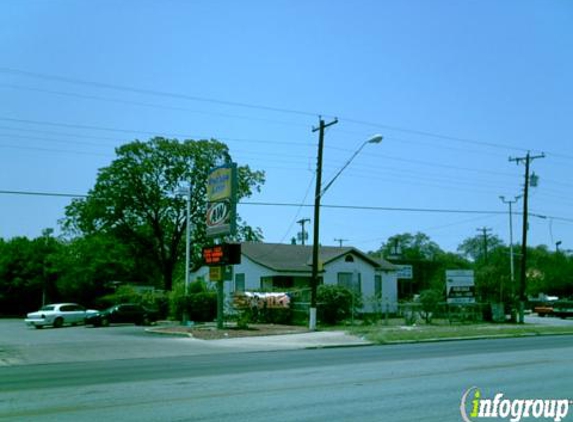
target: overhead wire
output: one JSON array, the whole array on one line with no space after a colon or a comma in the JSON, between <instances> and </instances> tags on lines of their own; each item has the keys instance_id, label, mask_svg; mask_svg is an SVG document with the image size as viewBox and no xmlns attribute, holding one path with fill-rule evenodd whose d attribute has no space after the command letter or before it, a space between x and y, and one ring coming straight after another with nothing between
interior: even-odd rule
<instances>
[{"instance_id":1,"label":"overhead wire","mask_svg":"<svg viewBox=\"0 0 573 422\"><path fill-rule=\"evenodd\" d=\"M199 96L129 86L81 79L41 73L6 67L0 67L0 73L9 74L44 80L56 81L71 84L125 92L186 100L259 110L314 117L321 116L337 117L341 121L345 121L354 124L422 136L493 148L498 149L508 149L514 151L538 151L534 148L518 147L514 145L491 142L448 135L427 131L401 127L349 117L335 113L322 113L290 108L279 107L236 101L231 101ZM545 151L554 155L573 160L572 156Z\"/></svg>"}]
</instances>

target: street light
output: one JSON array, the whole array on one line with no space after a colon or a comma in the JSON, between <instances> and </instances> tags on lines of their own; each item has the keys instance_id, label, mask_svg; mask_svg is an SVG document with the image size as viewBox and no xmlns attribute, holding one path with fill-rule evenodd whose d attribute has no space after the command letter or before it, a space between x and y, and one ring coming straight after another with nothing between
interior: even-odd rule
<instances>
[{"instance_id":1,"label":"street light","mask_svg":"<svg viewBox=\"0 0 573 422\"><path fill-rule=\"evenodd\" d=\"M191 200L191 183L187 188L181 187L178 193L187 195L186 208L186 245L185 268L185 279L184 290L185 298L187 298L188 294L190 278L190 222ZM188 321L188 317L186 305L183 310L183 324L186 324Z\"/></svg>"},{"instance_id":2,"label":"street light","mask_svg":"<svg viewBox=\"0 0 573 422\"><path fill-rule=\"evenodd\" d=\"M514 279L514 272L515 274L514 265L513 240L512 209L512 205L516 203L523 195L518 195L514 197L514 200L506 200L504 196L499 197L502 202L509 205L509 223L510 245L510 273L511 277L510 278L513 287Z\"/></svg>"},{"instance_id":3,"label":"street light","mask_svg":"<svg viewBox=\"0 0 573 422\"><path fill-rule=\"evenodd\" d=\"M317 300L317 296L319 256L319 232L320 210L320 201L322 197L340 175L350 164L367 144L376 144L381 142L384 136L377 134L365 141L327 184L322 188L321 182L322 178L322 165L324 130L326 127L337 122L336 120L326 126L324 122L321 118L320 123L320 134L318 148L318 156L314 211L314 225L312 259L311 292L311 300L309 312L309 329L312 331L316 330Z\"/></svg>"}]
</instances>

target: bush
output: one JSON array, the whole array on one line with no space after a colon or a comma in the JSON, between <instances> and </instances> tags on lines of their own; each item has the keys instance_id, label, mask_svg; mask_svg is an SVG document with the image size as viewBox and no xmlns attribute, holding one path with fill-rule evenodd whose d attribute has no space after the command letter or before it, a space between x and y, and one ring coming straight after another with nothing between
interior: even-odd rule
<instances>
[{"instance_id":1,"label":"bush","mask_svg":"<svg viewBox=\"0 0 573 422\"><path fill-rule=\"evenodd\" d=\"M420 312L426 323L431 323L432 316L438 311L439 304L443 301L443 296L441 292L437 290L431 289L421 291L419 298L419 301L421 305L421 312Z\"/></svg>"},{"instance_id":2,"label":"bush","mask_svg":"<svg viewBox=\"0 0 573 422\"><path fill-rule=\"evenodd\" d=\"M199 322L208 322L216 319L217 311L217 295L216 291L212 289L203 281L197 281L189 284L189 294L185 297L185 288L183 283L178 283L174 286L169 299L170 317L176 320L182 320L185 310L190 321Z\"/></svg>"},{"instance_id":3,"label":"bush","mask_svg":"<svg viewBox=\"0 0 573 422\"><path fill-rule=\"evenodd\" d=\"M362 307L362 303L361 296L342 286L330 285L320 285L317 291L318 313L318 317L321 322L330 325L334 325L352 316L353 312Z\"/></svg>"}]
</instances>

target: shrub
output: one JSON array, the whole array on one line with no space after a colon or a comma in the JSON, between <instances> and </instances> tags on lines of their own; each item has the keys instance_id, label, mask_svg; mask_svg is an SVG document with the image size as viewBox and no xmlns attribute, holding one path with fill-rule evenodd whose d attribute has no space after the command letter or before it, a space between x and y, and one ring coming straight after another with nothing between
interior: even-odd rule
<instances>
[{"instance_id":1,"label":"shrub","mask_svg":"<svg viewBox=\"0 0 573 422\"><path fill-rule=\"evenodd\" d=\"M420 312L426 323L430 323L433 315L437 312L440 303L443 299L441 291L430 289L421 291L419 298L419 301L421 305L421 312Z\"/></svg>"},{"instance_id":2,"label":"shrub","mask_svg":"<svg viewBox=\"0 0 573 422\"><path fill-rule=\"evenodd\" d=\"M190 284L187 297L185 295L185 288L183 283L176 283L169 297L170 317L176 320L181 320L185 311L186 311L189 320L197 322L206 322L216 320L217 310L217 295L216 291L212 289L203 281L197 281Z\"/></svg>"},{"instance_id":3,"label":"shrub","mask_svg":"<svg viewBox=\"0 0 573 422\"><path fill-rule=\"evenodd\" d=\"M322 285L318 287L317 295L318 307L318 317L321 322L330 325L334 325L352 316L354 310L362 308L362 303L361 296L342 286L330 285Z\"/></svg>"}]
</instances>

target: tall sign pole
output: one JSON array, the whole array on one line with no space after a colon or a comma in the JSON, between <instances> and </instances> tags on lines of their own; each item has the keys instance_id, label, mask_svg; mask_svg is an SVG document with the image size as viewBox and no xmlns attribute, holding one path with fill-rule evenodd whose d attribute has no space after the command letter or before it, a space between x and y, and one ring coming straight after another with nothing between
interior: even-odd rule
<instances>
[{"instance_id":1,"label":"tall sign pole","mask_svg":"<svg viewBox=\"0 0 573 422\"><path fill-rule=\"evenodd\" d=\"M313 128L313 132L319 131L319 137L317 163L316 183L315 192L314 215L313 240L312 260L311 289L311 297L309 313L309 329L312 331L316 330L318 273L319 269L319 233L320 211L320 206L322 190L322 167L324 139L324 130L328 127L338 123L337 118L327 124L320 116L318 128Z\"/></svg>"},{"instance_id":2,"label":"tall sign pole","mask_svg":"<svg viewBox=\"0 0 573 422\"><path fill-rule=\"evenodd\" d=\"M528 198L530 175L530 164L532 160L546 157L543 153L536 156L531 156L529 150L525 157L509 158L509 160L518 163L525 162L525 177L524 188L523 215L522 238L521 264L520 271L519 300L519 323L524 324L524 314L526 298L526 276L527 254L527 242L528 220Z\"/></svg>"},{"instance_id":3,"label":"tall sign pole","mask_svg":"<svg viewBox=\"0 0 573 422\"><path fill-rule=\"evenodd\" d=\"M206 233L207 237L212 238L223 237L227 235L234 235L236 230L236 214L237 178L237 165L234 163L229 163L211 170L208 177L207 186L207 192L208 208L206 218ZM218 271L213 272L218 274L217 279L217 328L222 330L224 317L224 282L222 274L224 274L224 268L220 267Z\"/></svg>"}]
</instances>

